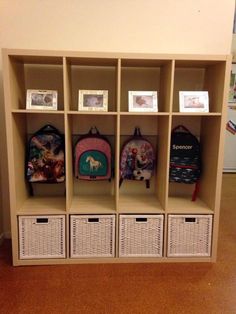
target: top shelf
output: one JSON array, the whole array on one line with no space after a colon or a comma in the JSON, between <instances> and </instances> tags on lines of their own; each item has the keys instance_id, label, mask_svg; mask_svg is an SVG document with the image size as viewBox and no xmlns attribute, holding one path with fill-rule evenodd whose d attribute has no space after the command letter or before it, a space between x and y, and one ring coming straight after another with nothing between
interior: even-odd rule
<instances>
[{"instance_id":1,"label":"top shelf","mask_svg":"<svg viewBox=\"0 0 236 314\"><path fill-rule=\"evenodd\" d=\"M90 58L95 59L131 59L161 60L178 60L203 61L220 61L229 59L227 55L218 55L214 54L210 55L190 54L167 54L145 53L125 53L95 52L68 51L52 50L44 50L22 49L13 49L3 48L2 50L4 54L14 57L23 59L24 60L32 57L38 60L50 58L64 58L62 57L71 58L81 58L86 59Z\"/></svg>"},{"instance_id":2,"label":"top shelf","mask_svg":"<svg viewBox=\"0 0 236 314\"><path fill-rule=\"evenodd\" d=\"M224 99L224 82L226 67L229 57L224 55L211 55L207 56L195 55L142 54L102 53L90 53L23 50L3 49L4 64L8 67L10 85L11 107L11 112L34 112L26 110L26 93L27 89L46 90L58 90L58 113L68 112L75 115L78 111L78 90L108 90L108 114L114 114L119 113L123 115L148 114L152 113L130 113L128 106L128 91L158 91L158 112L153 114L179 114L179 91L209 91L209 113L218 115L222 114ZM104 112L95 112L94 114L104 114ZM86 114L84 111L79 113Z\"/></svg>"}]
</instances>

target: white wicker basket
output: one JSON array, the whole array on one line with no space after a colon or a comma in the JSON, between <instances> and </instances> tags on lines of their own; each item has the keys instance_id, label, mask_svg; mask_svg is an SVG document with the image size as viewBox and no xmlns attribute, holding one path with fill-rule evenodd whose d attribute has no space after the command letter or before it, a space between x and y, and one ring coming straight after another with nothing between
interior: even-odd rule
<instances>
[{"instance_id":1,"label":"white wicker basket","mask_svg":"<svg viewBox=\"0 0 236 314\"><path fill-rule=\"evenodd\" d=\"M40 259L61 258L65 258L65 215L56 215L52 216L50 215L48 216L18 216L19 236L19 253L20 259Z\"/></svg>"},{"instance_id":2,"label":"white wicker basket","mask_svg":"<svg viewBox=\"0 0 236 314\"><path fill-rule=\"evenodd\" d=\"M211 249L212 227L212 215L168 215L168 251L167 255L170 257L174 257L209 256L211 255Z\"/></svg>"},{"instance_id":3,"label":"white wicker basket","mask_svg":"<svg viewBox=\"0 0 236 314\"><path fill-rule=\"evenodd\" d=\"M120 215L119 220L119 257L162 257L163 237L163 215Z\"/></svg>"},{"instance_id":4,"label":"white wicker basket","mask_svg":"<svg viewBox=\"0 0 236 314\"><path fill-rule=\"evenodd\" d=\"M114 257L115 253L115 215L70 215L70 256L73 258L110 257Z\"/></svg>"}]
</instances>

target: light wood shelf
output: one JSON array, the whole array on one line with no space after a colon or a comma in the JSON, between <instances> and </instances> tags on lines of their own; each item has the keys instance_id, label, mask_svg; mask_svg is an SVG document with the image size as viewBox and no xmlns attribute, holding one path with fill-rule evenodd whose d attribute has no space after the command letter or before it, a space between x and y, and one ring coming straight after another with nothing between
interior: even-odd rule
<instances>
[{"instance_id":1,"label":"light wood shelf","mask_svg":"<svg viewBox=\"0 0 236 314\"><path fill-rule=\"evenodd\" d=\"M69 209L69 213L72 214L113 214L116 212L115 209L115 199L113 196L89 195L84 195L82 196L74 196L72 200L71 206Z\"/></svg>"},{"instance_id":2,"label":"light wood shelf","mask_svg":"<svg viewBox=\"0 0 236 314\"><path fill-rule=\"evenodd\" d=\"M26 200L21 207L17 213L19 215L34 215L61 214L65 214L66 212L66 201L65 197L48 197L40 196L42 197L36 196L34 196L27 199Z\"/></svg>"},{"instance_id":3,"label":"light wood shelf","mask_svg":"<svg viewBox=\"0 0 236 314\"><path fill-rule=\"evenodd\" d=\"M214 262L216 258L219 222L221 185L223 161L223 151L226 110L231 62L231 56L221 55L151 54L54 51L3 49L3 76L4 84L7 152L9 179L11 223L13 254L13 265L19 265L111 262L116 263L121 262ZM34 196L30 196L29 187L25 179L26 144L29 137L46 123L52 123L65 136L66 176L65 183L58 185L35 185ZM19 252L18 215L66 215L66 259L45 259L19 260ZM116 253L115 258L70 259L70 232L69 219L72 214L97 215L114 214L116 218L116 237L115 241ZM119 258L119 214L160 214L164 215L163 240L163 258ZM168 235L168 214L211 214L213 218L212 251L210 258L197 257L191 258L167 258ZM111 143L114 156L114 176L110 182L87 182L75 179L73 169L74 155L73 148L77 139L96 124L101 134L106 135ZM169 159L171 131L177 124L184 124L199 140L201 145L203 169L198 197L195 203L191 201L193 186L173 184L169 182ZM124 182L119 189L119 170L121 147L138 125L141 129L141 133L153 144L156 154L155 169L150 189L146 189L144 182ZM26 110L26 89L53 89L58 91L58 111ZM207 90L209 94L209 113L179 113L178 95L180 90L193 91ZM78 89L91 89L108 90L108 112L86 112L78 111ZM132 90L158 90L158 112L150 113L128 112L128 92Z\"/></svg>"},{"instance_id":4,"label":"light wood shelf","mask_svg":"<svg viewBox=\"0 0 236 314\"><path fill-rule=\"evenodd\" d=\"M22 109L14 109L13 108L12 113L25 113L40 114L64 114L65 112L61 110L54 111L50 110L38 110Z\"/></svg>"},{"instance_id":5,"label":"light wood shelf","mask_svg":"<svg viewBox=\"0 0 236 314\"><path fill-rule=\"evenodd\" d=\"M189 117L193 116L191 117L198 116L212 116L212 117L216 116L220 116L222 115L221 113L207 112L208 113L204 112L199 112L193 113L185 112L187 113L181 112L183 113L177 112L173 112L172 115L175 116L191 116Z\"/></svg>"},{"instance_id":6,"label":"light wood shelf","mask_svg":"<svg viewBox=\"0 0 236 314\"><path fill-rule=\"evenodd\" d=\"M183 196L181 197L170 197L168 198L168 202L167 213L184 214L212 214L213 212L204 202L197 198L196 201L192 201L190 196Z\"/></svg>"},{"instance_id":7,"label":"light wood shelf","mask_svg":"<svg viewBox=\"0 0 236 314\"><path fill-rule=\"evenodd\" d=\"M121 195L119 198L119 213L126 214L149 214L156 213L154 214L164 213L164 211L160 203L156 197L152 195L146 196L148 195Z\"/></svg>"}]
</instances>

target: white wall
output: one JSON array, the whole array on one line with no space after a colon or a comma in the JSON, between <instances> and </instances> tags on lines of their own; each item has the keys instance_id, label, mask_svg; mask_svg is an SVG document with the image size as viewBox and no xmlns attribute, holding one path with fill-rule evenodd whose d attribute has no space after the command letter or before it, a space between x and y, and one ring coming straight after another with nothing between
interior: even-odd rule
<instances>
[{"instance_id":1,"label":"white wall","mask_svg":"<svg viewBox=\"0 0 236 314\"><path fill-rule=\"evenodd\" d=\"M213 0L132 0L92 0L25 0L21 1L15 0L0 0L0 12L1 45L6 47L23 48L41 48L97 51L152 52L176 53L180 52L193 53L206 53L225 54L229 53L231 45L232 23L234 8L234 0L217 1Z\"/></svg>"},{"instance_id":2,"label":"white wall","mask_svg":"<svg viewBox=\"0 0 236 314\"><path fill-rule=\"evenodd\" d=\"M13 48L53 49L91 51L171 53L218 54L229 54L231 50L233 15L234 11L234 0L217 1L213 0L92 0L0 0L0 47ZM7 174L6 169L7 165L6 156L3 154L1 164L4 181L2 185L4 214L4 230L9 232L9 206L7 184ZM0 127L1 136L5 134L2 111L3 107L1 60L0 62ZM6 151L5 140L0 142L2 152Z\"/></svg>"}]
</instances>

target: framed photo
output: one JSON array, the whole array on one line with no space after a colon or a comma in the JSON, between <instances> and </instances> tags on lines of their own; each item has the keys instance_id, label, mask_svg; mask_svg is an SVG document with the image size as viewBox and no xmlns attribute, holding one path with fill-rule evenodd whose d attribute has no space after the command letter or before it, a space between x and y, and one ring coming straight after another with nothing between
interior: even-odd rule
<instances>
[{"instance_id":1,"label":"framed photo","mask_svg":"<svg viewBox=\"0 0 236 314\"><path fill-rule=\"evenodd\" d=\"M81 111L108 111L108 90L79 90L78 95L78 100L79 98L78 105L78 110Z\"/></svg>"},{"instance_id":2,"label":"framed photo","mask_svg":"<svg viewBox=\"0 0 236 314\"><path fill-rule=\"evenodd\" d=\"M206 91L180 91L179 94L179 108L180 112L209 112L209 99L208 92Z\"/></svg>"},{"instance_id":3,"label":"framed photo","mask_svg":"<svg viewBox=\"0 0 236 314\"><path fill-rule=\"evenodd\" d=\"M57 91L53 90L27 90L26 109L45 110L57 110Z\"/></svg>"},{"instance_id":4,"label":"framed photo","mask_svg":"<svg viewBox=\"0 0 236 314\"><path fill-rule=\"evenodd\" d=\"M236 64L232 64L232 66L230 80L229 97L228 102L231 103L236 103Z\"/></svg>"},{"instance_id":5,"label":"framed photo","mask_svg":"<svg viewBox=\"0 0 236 314\"><path fill-rule=\"evenodd\" d=\"M157 112L158 110L158 95L157 91L129 91L128 94L128 102L129 112Z\"/></svg>"}]
</instances>

